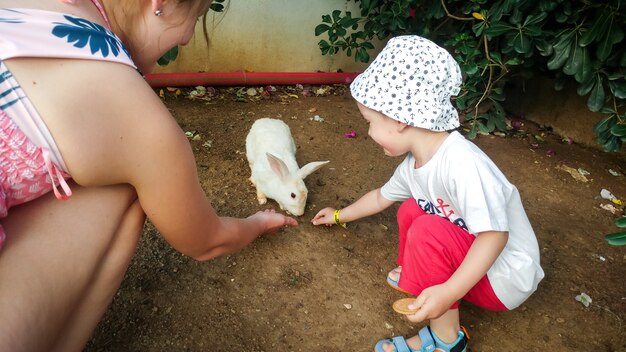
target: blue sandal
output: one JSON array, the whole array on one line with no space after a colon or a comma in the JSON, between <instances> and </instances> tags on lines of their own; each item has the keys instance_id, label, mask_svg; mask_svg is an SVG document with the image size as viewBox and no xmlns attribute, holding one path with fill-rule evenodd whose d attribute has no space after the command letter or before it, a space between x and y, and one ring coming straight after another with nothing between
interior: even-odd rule
<instances>
[{"instance_id":1,"label":"blue sandal","mask_svg":"<svg viewBox=\"0 0 626 352\"><path fill-rule=\"evenodd\" d=\"M464 328L460 331L458 331L458 337L454 342L447 344L440 340L431 330L429 326L426 326L419 331L419 336L423 346L418 350L411 349L406 342L405 338L401 336L395 337L391 339L379 340L375 347L375 352L384 352L383 347L385 343L393 344L396 352L431 352L437 349L446 352L465 352L469 338Z\"/></svg>"},{"instance_id":2,"label":"blue sandal","mask_svg":"<svg viewBox=\"0 0 626 352\"><path fill-rule=\"evenodd\" d=\"M401 273L398 273L398 280L393 280L389 275L388 273L387 278L387 284L392 288L400 292L408 294L412 294L411 293L404 290L399 287L398 284L400 277ZM395 270L397 269L394 269L391 271Z\"/></svg>"}]
</instances>

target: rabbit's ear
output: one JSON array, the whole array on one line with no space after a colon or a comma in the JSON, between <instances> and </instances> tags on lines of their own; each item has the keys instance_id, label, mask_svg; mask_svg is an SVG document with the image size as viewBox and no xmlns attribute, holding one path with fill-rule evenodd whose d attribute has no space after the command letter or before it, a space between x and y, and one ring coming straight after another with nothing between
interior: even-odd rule
<instances>
[{"instance_id":1,"label":"rabbit's ear","mask_svg":"<svg viewBox=\"0 0 626 352\"><path fill-rule=\"evenodd\" d=\"M324 165L330 162L328 161L318 161L314 162L311 162L307 164L300 168L297 172L297 174L301 179L305 179L306 177L320 168Z\"/></svg>"},{"instance_id":2,"label":"rabbit's ear","mask_svg":"<svg viewBox=\"0 0 626 352\"><path fill-rule=\"evenodd\" d=\"M285 163L279 158L268 152L266 152L266 155L271 168L278 177L282 180L286 180L289 174L289 171Z\"/></svg>"}]
</instances>

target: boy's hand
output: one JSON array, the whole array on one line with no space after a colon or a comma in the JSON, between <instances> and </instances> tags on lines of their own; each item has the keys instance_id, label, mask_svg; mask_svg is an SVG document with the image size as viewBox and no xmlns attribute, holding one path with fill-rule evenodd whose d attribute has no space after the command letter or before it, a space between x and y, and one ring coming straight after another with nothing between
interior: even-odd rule
<instances>
[{"instance_id":1,"label":"boy's hand","mask_svg":"<svg viewBox=\"0 0 626 352\"><path fill-rule=\"evenodd\" d=\"M415 302L409 305L409 309L418 309L416 313L411 315L407 315L408 320L414 323L418 323L428 319L434 319L439 317L448 311L450 307L455 301L450 293L450 289L444 284L440 284L429 287L423 290L421 294L416 298Z\"/></svg>"},{"instance_id":2,"label":"boy's hand","mask_svg":"<svg viewBox=\"0 0 626 352\"><path fill-rule=\"evenodd\" d=\"M334 217L334 213L335 209L330 207L328 207L319 211L311 221L313 225L320 225L324 224L328 226L331 226L335 224Z\"/></svg>"}]
</instances>

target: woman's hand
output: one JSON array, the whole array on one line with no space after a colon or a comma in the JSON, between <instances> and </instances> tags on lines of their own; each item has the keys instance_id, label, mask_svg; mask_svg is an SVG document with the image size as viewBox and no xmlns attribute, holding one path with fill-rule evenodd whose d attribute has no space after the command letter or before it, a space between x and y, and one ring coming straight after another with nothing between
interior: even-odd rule
<instances>
[{"instance_id":1,"label":"woman's hand","mask_svg":"<svg viewBox=\"0 0 626 352\"><path fill-rule=\"evenodd\" d=\"M334 217L335 208L328 207L319 211L311 221L313 225L320 225L324 224L328 226L331 226L335 224Z\"/></svg>"},{"instance_id":2,"label":"woman's hand","mask_svg":"<svg viewBox=\"0 0 626 352\"><path fill-rule=\"evenodd\" d=\"M451 293L452 290L444 284L432 286L425 289L422 292L408 308L411 309L419 309L414 315L407 315L408 320L415 323L421 322L427 319L434 319L439 317L449 310L451 306L456 300Z\"/></svg>"},{"instance_id":3,"label":"woman's hand","mask_svg":"<svg viewBox=\"0 0 626 352\"><path fill-rule=\"evenodd\" d=\"M276 213L274 209L266 209L266 210L258 212L250 216L250 219L256 220L260 222L263 228L266 229L262 233L270 234L275 232L279 229L283 227L292 226L298 226L298 222L294 218L286 216L280 213Z\"/></svg>"}]
</instances>

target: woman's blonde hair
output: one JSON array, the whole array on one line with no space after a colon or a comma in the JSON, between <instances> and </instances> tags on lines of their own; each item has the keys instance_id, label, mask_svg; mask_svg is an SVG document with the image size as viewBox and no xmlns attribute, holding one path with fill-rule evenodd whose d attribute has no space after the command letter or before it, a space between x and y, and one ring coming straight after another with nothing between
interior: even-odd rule
<instances>
[{"instance_id":1,"label":"woman's blonde hair","mask_svg":"<svg viewBox=\"0 0 626 352\"><path fill-rule=\"evenodd\" d=\"M117 34L124 43L128 45L134 46L129 36L128 29L124 27L123 23L134 23L140 19L141 5L145 1L111 0L101 0L106 11L110 19L113 31ZM197 11L197 16L202 16L203 32L205 39L208 44L207 18L206 14L208 13L211 4L214 0L175 0L180 5L186 4L189 11Z\"/></svg>"}]
</instances>

